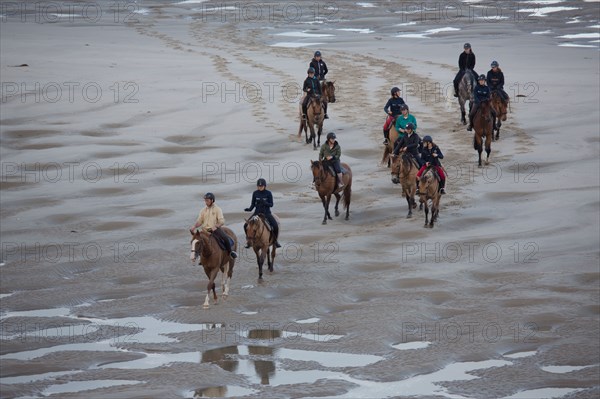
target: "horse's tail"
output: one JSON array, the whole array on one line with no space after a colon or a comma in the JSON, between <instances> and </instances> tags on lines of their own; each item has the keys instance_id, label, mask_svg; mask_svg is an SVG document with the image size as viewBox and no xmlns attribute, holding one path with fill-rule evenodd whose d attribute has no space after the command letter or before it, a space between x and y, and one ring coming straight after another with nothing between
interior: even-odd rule
<instances>
[{"instance_id":1,"label":"horse's tail","mask_svg":"<svg viewBox=\"0 0 600 399\"><path fill-rule=\"evenodd\" d=\"M343 196L344 209L348 210L351 202L351 181L344 187Z\"/></svg>"}]
</instances>

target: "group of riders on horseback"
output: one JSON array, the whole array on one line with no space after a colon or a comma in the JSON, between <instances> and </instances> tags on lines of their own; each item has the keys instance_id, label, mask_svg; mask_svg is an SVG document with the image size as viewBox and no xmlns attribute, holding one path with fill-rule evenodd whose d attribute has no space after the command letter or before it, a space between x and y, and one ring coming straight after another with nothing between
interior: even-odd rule
<instances>
[{"instance_id":1,"label":"group of riders on horseback","mask_svg":"<svg viewBox=\"0 0 600 399\"><path fill-rule=\"evenodd\" d=\"M393 158L403 153L410 154L418 165L417 182L428 167L434 168L439 178L440 193L445 194L446 175L440 161L444 156L440 148L435 143L430 135L426 135L421 139L417 133L417 120L409 111L409 107L402 98L400 88L394 86L391 90L391 96L383 108L387 116L383 127L384 145L388 146L390 130L393 124L398 133L393 149ZM465 73L469 71L477 82L473 89L473 105L469 113L469 125L466 130L472 130L474 116L483 102L490 100L492 91L497 91L504 101L508 101L508 96L504 90L504 76L497 61L493 61L487 75L477 75L473 69L476 63L476 58L469 43L464 43L464 50L460 55L458 60L459 70L453 82L455 91L454 96L458 98L459 84ZM236 258L237 254L232 250L230 241L221 228L224 224L223 212L215 203L215 195L208 192L204 197L206 207L202 209L195 224L190 230L194 231L198 228L215 236L232 258ZM252 216L260 215L270 227L272 242L276 247L280 247L278 240L279 226L271 211L274 204L272 193L266 189L266 180L260 177L257 182L257 190L252 193L251 207L244 209L248 212L254 211ZM322 60L320 51L316 51L310 63L303 86L304 97L302 101L302 118L307 119L307 106L311 98L322 95L321 82L325 80L328 70L326 63ZM329 132L326 138L326 142L320 147L319 160L324 170L333 172L336 179L334 193L338 193L344 189L343 169L340 164L341 148L334 132ZM251 243L247 235L247 222L244 226L247 240L246 248L250 248ZM323 102L324 118L327 119L327 102ZM491 108L492 116L496 118L495 110Z\"/></svg>"}]
</instances>

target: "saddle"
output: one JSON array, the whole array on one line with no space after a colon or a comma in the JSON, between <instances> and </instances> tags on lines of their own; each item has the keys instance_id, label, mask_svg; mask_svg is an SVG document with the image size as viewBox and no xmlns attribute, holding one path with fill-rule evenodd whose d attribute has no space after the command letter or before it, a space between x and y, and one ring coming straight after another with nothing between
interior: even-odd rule
<instances>
[{"instance_id":1,"label":"saddle","mask_svg":"<svg viewBox=\"0 0 600 399\"><path fill-rule=\"evenodd\" d=\"M404 160L407 156L409 160L417 169L420 169L420 167L417 161L414 156L411 153L407 152L406 152L402 155L402 156Z\"/></svg>"},{"instance_id":2,"label":"saddle","mask_svg":"<svg viewBox=\"0 0 600 399\"><path fill-rule=\"evenodd\" d=\"M226 249L226 248L225 244L221 238L211 234L211 235L217 242L221 250L225 251ZM227 238L229 240L230 246L232 249L234 245L234 242L232 238L228 236L224 231L223 233Z\"/></svg>"},{"instance_id":3,"label":"saddle","mask_svg":"<svg viewBox=\"0 0 600 399\"><path fill-rule=\"evenodd\" d=\"M269 232L272 232L273 228L270 223L268 219L268 217L267 219L263 213L257 215L264 223L266 227Z\"/></svg>"},{"instance_id":4,"label":"saddle","mask_svg":"<svg viewBox=\"0 0 600 399\"><path fill-rule=\"evenodd\" d=\"M327 171L333 176L337 178L337 174L336 174L334 169L332 165L328 162L323 164L326 170ZM342 175L343 175L347 174L347 170L340 164L340 168Z\"/></svg>"}]
</instances>

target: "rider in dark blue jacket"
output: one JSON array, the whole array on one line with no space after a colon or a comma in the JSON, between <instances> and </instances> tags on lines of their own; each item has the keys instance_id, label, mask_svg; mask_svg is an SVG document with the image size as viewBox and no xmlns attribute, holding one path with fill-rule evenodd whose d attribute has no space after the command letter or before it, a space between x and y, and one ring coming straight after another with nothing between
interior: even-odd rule
<instances>
[{"instance_id":1,"label":"rider in dark blue jacket","mask_svg":"<svg viewBox=\"0 0 600 399\"><path fill-rule=\"evenodd\" d=\"M477 73L472 69L475 67L476 59L475 55L472 51L470 43L464 43L464 51L460 54L458 62L459 70L455 77L453 81L455 93L454 92L454 97L458 97L459 84L466 70L471 69L474 76L477 77Z\"/></svg>"},{"instance_id":2,"label":"rider in dark blue jacket","mask_svg":"<svg viewBox=\"0 0 600 399\"><path fill-rule=\"evenodd\" d=\"M478 83L473 90L474 104L469 114L469 124L467 128L468 132L472 130L473 122L473 118L479 108L480 104L485 101L489 101L491 98L491 92L490 88L486 84L486 75L480 75L478 79ZM496 114L492 106L490 109L492 113L495 123Z\"/></svg>"},{"instance_id":3,"label":"rider in dark blue jacket","mask_svg":"<svg viewBox=\"0 0 600 399\"><path fill-rule=\"evenodd\" d=\"M393 87L391 90L391 96L390 98L384 107L384 111L388 116L383 127L384 138L385 138L383 145L387 145L389 140L389 131L393 122L394 124L396 117L402 113L402 108L400 107L406 103L404 101L400 95L401 90L397 87Z\"/></svg>"},{"instance_id":4,"label":"rider in dark blue jacket","mask_svg":"<svg viewBox=\"0 0 600 399\"><path fill-rule=\"evenodd\" d=\"M315 71L313 67L309 67L307 71L308 76L305 80L303 84L303 91L305 95L302 105L303 118L306 119L308 103L311 97L316 95L321 96L321 86L318 80L315 76Z\"/></svg>"},{"instance_id":5,"label":"rider in dark blue jacket","mask_svg":"<svg viewBox=\"0 0 600 399\"><path fill-rule=\"evenodd\" d=\"M486 80L488 86L492 92L497 91L500 95L503 100L506 101L509 99L508 94L504 90L504 75L502 71L499 67L499 63L496 61L491 62L491 70L487 72Z\"/></svg>"},{"instance_id":6,"label":"rider in dark blue jacket","mask_svg":"<svg viewBox=\"0 0 600 399\"><path fill-rule=\"evenodd\" d=\"M273 235L275 239L275 244L277 248L281 247L278 241L278 224L271 212L270 208L274 206L272 193L268 190L266 190L266 179L260 178L257 182L257 190L253 192L252 199L252 205L244 210L247 212L255 211L251 217L255 215L263 214L272 228ZM247 223L244 226L245 234L247 229ZM245 248L250 248L248 241Z\"/></svg>"}]
</instances>

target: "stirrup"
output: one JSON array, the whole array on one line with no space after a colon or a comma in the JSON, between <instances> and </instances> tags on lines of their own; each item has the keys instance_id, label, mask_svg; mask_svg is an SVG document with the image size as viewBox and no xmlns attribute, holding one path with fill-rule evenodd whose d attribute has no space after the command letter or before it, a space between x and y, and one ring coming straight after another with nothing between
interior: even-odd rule
<instances>
[{"instance_id":1,"label":"stirrup","mask_svg":"<svg viewBox=\"0 0 600 399\"><path fill-rule=\"evenodd\" d=\"M281 244L277 241L275 243L276 248L281 248Z\"/></svg>"},{"instance_id":2,"label":"stirrup","mask_svg":"<svg viewBox=\"0 0 600 399\"><path fill-rule=\"evenodd\" d=\"M232 257L230 258L236 259L238 255L237 254L235 251L231 251L229 255Z\"/></svg>"},{"instance_id":3,"label":"stirrup","mask_svg":"<svg viewBox=\"0 0 600 399\"><path fill-rule=\"evenodd\" d=\"M324 116L324 119L329 119L328 115L326 113Z\"/></svg>"},{"instance_id":4,"label":"stirrup","mask_svg":"<svg viewBox=\"0 0 600 399\"><path fill-rule=\"evenodd\" d=\"M386 147L389 143L389 139L386 138L385 140L384 138L383 145L386 145Z\"/></svg>"}]
</instances>

